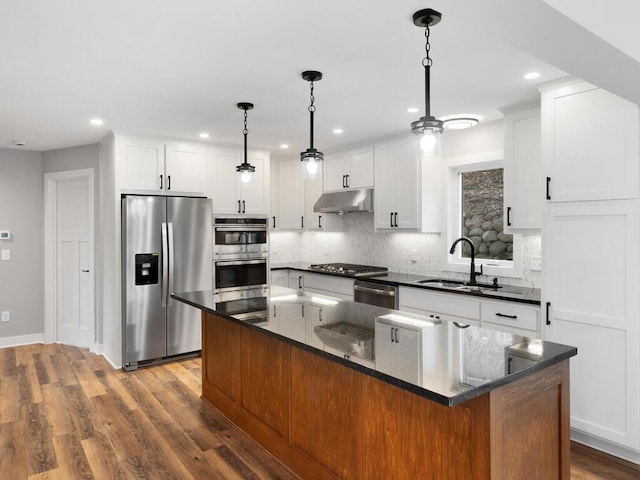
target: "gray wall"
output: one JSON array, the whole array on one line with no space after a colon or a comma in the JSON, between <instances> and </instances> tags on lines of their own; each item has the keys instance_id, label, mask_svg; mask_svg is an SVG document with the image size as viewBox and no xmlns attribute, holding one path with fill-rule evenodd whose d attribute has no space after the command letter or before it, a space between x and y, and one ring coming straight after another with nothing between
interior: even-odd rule
<instances>
[{"instance_id":1,"label":"gray wall","mask_svg":"<svg viewBox=\"0 0 640 480\"><path fill-rule=\"evenodd\" d=\"M0 149L0 230L11 230L11 237L10 241L0 240L0 249L10 248L11 252L11 261L0 261L0 311L9 310L12 316L9 323L0 323L0 338L44 333L43 314L43 181L41 153L7 149Z\"/></svg>"}]
</instances>

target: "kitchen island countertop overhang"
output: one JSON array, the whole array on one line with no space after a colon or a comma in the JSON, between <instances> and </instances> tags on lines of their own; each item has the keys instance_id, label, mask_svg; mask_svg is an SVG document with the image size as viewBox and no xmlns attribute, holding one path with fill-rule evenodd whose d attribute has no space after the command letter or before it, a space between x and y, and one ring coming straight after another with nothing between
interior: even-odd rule
<instances>
[{"instance_id":1,"label":"kitchen island countertop overhang","mask_svg":"<svg viewBox=\"0 0 640 480\"><path fill-rule=\"evenodd\" d=\"M577 348L474 326L460 325L454 322L438 321L417 314L402 312L272 285L268 287L245 292L244 298L233 302L223 301L211 291L184 292L171 294L175 299L296 346L411 392L447 406L454 406L567 359L577 354ZM349 325L359 325L371 331L376 332L376 318L382 317L385 322L399 327L408 326L420 329L422 334L428 337L424 343L430 347L422 351L422 358L395 356L394 361L403 364L398 371L421 371L420 378L392 375L387 368L369 368L344 357L353 356L353 352L345 352L341 355L334 354L335 349L323 350L313 329L302 328L301 324L309 321L309 315L304 316L304 309L314 306L323 309L325 326L343 322ZM288 314L288 322L280 322L274 315L279 306L289 306ZM250 312L270 312L257 317L261 321L255 321ZM417 361L423 365L408 365Z\"/></svg>"}]
</instances>

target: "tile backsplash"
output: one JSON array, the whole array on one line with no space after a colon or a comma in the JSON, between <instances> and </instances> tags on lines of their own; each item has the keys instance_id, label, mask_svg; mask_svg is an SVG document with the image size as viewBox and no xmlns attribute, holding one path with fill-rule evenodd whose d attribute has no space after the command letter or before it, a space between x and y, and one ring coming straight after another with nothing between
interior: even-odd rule
<instances>
[{"instance_id":1,"label":"tile backsplash","mask_svg":"<svg viewBox=\"0 0 640 480\"><path fill-rule=\"evenodd\" d=\"M338 233L310 232L272 232L270 238L270 258L272 263L302 262L315 263L341 262L383 266L394 272L465 279L466 275L442 271L448 248L442 235L438 234L406 233L374 233L374 221L372 212L348 213L344 219L344 232ZM541 272L528 269L526 258L541 256L541 237L537 235L523 235L523 278L501 278L501 283L513 285L540 288Z\"/></svg>"}]
</instances>

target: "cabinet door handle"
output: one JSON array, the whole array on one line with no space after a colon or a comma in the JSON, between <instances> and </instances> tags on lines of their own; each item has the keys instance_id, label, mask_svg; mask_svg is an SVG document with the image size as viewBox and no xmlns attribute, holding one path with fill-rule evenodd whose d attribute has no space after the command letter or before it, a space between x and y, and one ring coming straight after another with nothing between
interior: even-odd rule
<instances>
[{"instance_id":1,"label":"cabinet door handle","mask_svg":"<svg viewBox=\"0 0 640 480\"><path fill-rule=\"evenodd\" d=\"M91 271L87 269L82 269L81 272L85 273L89 273Z\"/></svg>"},{"instance_id":2,"label":"cabinet door handle","mask_svg":"<svg viewBox=\"0 0 640 480\"><path fill-rule=\"evenodd\" d=\"M246 211L246 204L244 200L242 200L242 213L245 213Z\"/></svg>"},{"instance_id":3,"label":"cabinet door handle","mask_svg":"<svg viewBox=\"0 0 640 480\"><path fill-rule=\"evenodd\" d=\"M304 277L300 276L299 275L298 280L299 285L298 288L301 289L302 289L302 278Z\"/></svg>"},{"instance_id":4,"label":"cabinet door handle","mask_svg":"<svg viewBox=\"0 0 640 480\"><path fill-rule=\"evenodd\" d=\"M319 215L318 218L318 228L322 228L322 215Z\"/></svg>"},{"instance_id":5,"label":"cabinet door handle","mask_svg":"<svg viewBox=\"0 0 640 480\"><path fill-rule=\"evenodd\" d=\"M398 212L395 212L394 215L394 227L398 227Z\"/></svg>"},{"instance_id":6,"label":"cabinet door handle","mask_svg":"<svg viewBox=\"0 0 640 480\"><path fill-rule=\"evenodd\" d=\"M390 227L393 227L393 212L390 212Z\"/></svg>"},{"instance_id":7,"label":"cabinet door handle","mask_svg":"<svg viewBox=\"0 0 640 480\"><path fill-rule=\"evenodd\" d=\"M304 216L301 216L301 228L304 228Z\"/></svg>"},{"instance_id":8,"label":"cabinet door handle","mask_svg":"<svg viewBox=\"0 0 640 480\"><path fill-rule=\"evenodd\" d=\"M551 302L546 302L546 325L550 325L551 324L550 315L550 310Z\"/></svg>"},{"instance_id":9,"label":"cabinet door handle","mask_svg":"<svg viewBox=\"0 0 640 480\"><path fill-rule=\"evenodd\" d=\"M273 227L275 230L276 226L276 218L275 216L271 217L273 218Z\"/></svg>"},{"instance_id":10,"label":"cabinet door handle","mask_svg":"<svg viewBox=\"0 0 640 480\"><path fill-rule=\"evenodd\" d=\"M342 187L345 188L346 188L346 175L343 175L342 178L343 182L342 183Z\"/></svg>"},{"instance_id":11,"label":"cabinet door handle","mask_svg":"<svg viewBox=\"0 0 640 480\"><path fill-rule=\"evenodd\" d=\"M349 174L347 174L346 177L346 187L349 188Z\"/></svg>"},{"instance_id":12,"label":"cabinet door handle","mask_svg":"<svg viewBox=\"0 0 640 480\"><path fill-rule=\"evenodd\" d=\"M322 314L323 310L321 309L319 309L319 322L322 322L323 321Z\"/></svg>"},{"instance_id":13,"label":"cabinet door handle","mask_svg":"<svg viewBox=\"0 0 640 480\"><path fill-rule=\"evenodd\" d=\"M511 315L499 313L495 313L495 316L512 319L517 319L517 315Z\"/></svg>"},{"instance_id":14,"label":"cabinet door handle","mask_svg":"<svg viewBox=\"0 0 640 480\"><path fill-rule=\"evenodd\" d=\"M394 328L392 327L390 331L390 337L391 343L394 343Z\"/></svg>"},{"instance_id":15,"label":"cabinet door handle","mask_svg":"<svg viewBox=\"0 0 640 480\"><path fill-rule=\"evenodd\" d=\"M395 343L399 343L399 329L397 328L395 328Z\"/></svg>"},{"instance_id":16,"label":"cabinet door handle","mask_svg":"<svg viewBox=\"0 0 640 480\"><path fill-rule=\"evenodd\" d=\"M163 188L163 176L161 173L160 178L160 190L164 189Z\"/></svg>"},{"instance_id":17,"label":"cabinet door handle","mask_svg":"<svg viewBox=\"0 0 640 480\"><path fill-rule=\"evenodd\" d=\"M238 212L236 213L241 213L241 202L242 201L238 200Z\"/></svg>"},{"instance_id":18,"label":"cabinet door handle","mask_svg":"<svg viewBox=\"0 0 640 480\"><path fill-rule=\"evenodd\" d=\"M276 305L273 305L273 316L276 317L276 311L277 313L276 309Z\"/></svg>"},{"instance_id":19,"label":"cabinet door handle","mask_svg":"<svg viewBox=\"0 0 640 480\"><path fill-rule=\"evenodd\" d=\"M167 177L167 190L170 190L171 188L171 177L169 174Z\"/></svg>"},{"instance_id":20,"label":"cabinet door handle","mask_svg":"<svg viewBox=\"0 0 640 480\"><path fill-rule=\"evenodd\" d=\"M550 185L551 177L546 177L546 200L551 200L550 191Z\"/></svg>"},{"instance_id":21,"label":"cabinet door handle","mask_svg":"<svg viewBox=\"0 0 640 480\"><path fill-rule=\"evenodd\" d=\"M305 317L305 306L303 303L301 306L301 313L302 317Z\"/></svg>"},{"instance_id":22,"label":"cabinet door handle","mask_svg":"<svg viewBox=\"0 0 640 480\"><path fill-rule=\"evenodd\" d=\"M507 209L507 226L511 226L510 215L511 211L511 207L508 206Z\"/></svg>"}]
</instances>

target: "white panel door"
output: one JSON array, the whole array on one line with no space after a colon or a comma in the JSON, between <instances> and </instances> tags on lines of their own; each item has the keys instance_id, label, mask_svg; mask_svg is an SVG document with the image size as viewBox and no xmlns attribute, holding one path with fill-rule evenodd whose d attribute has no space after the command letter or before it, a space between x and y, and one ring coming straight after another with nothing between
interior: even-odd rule
<instances>
[{"instance_id":1,"label":"white panel door","mask_svg":"<svg viewBox=\"0 0 640 480\"><path fill-rule=\"evenodd\" d=\"M57 289L56 296L57 340L65 344L88 348L93 340L91 336L94 314L92 279L93 262L91 241L89 231L93 216L90 205L88 181L86 177L57 181L56 201L56 227Z\"/></svg>"},{"instance_id":2,"label":"white panel door","mask_svg":"<svg viewBox=\"0 0 640 480\"><path fill-rule=\"evenodd\" d=\"M640 415L639 302L640 278L638 272L640 261L639 209L637 200L604 202L581 202L549 205L546 214L543 239L544 267L543 306L548 302L548 324L545 331L547 340L578 347L578 355L571 359L571 427L634 449L640 448Z\"/></svg>"}]
</instances>

